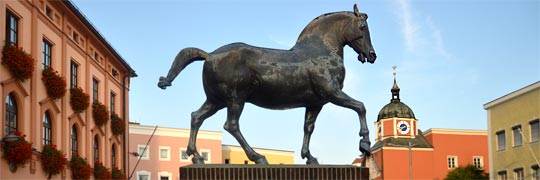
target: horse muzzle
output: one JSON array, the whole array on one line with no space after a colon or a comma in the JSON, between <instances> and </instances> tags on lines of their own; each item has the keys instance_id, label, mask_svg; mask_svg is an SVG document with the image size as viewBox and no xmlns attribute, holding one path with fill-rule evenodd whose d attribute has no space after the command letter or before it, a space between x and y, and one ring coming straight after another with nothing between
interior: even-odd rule
<instances>
[{"instance_id":1,"label":"horse muzzle","mask_svg":"<svg viewBox=\"0 0 540 180\"><path fill-rule=\"evenodd\" d=\"M370 63L374 63L377 57L376 53L374 51L370 51L368 56L364 53L360 53L358 56L358 60L363 63L367 62L366 61L366 60Z\"/></svg>"}]
</instances>

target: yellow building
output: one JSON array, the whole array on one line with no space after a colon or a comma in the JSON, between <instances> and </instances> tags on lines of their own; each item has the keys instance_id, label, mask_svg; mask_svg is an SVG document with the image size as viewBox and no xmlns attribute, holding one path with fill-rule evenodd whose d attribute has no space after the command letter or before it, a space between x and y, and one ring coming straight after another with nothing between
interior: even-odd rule
<instances>
[{"instance_id":1,"label":"yellow building","mask_svg":"<svg viewBox=\"0 0 540 180\"><path fill-rule=\"evenodd\" d=\"M229 145L222 145L222 159L223 164L254 164L254 162L250 161L243 150L241 146ZM260 154L265 156L269 164L294 164L294 151L290 151L270 149L258 148L253 148L256 152Z\"/></svg>"},{"instance_id":2,"label":"yellow building","mask_svg":"<svg viewBox=\"0 0 540 180\"><path fill-rule=\"evenodd\" d=\"M489 155L491 171L490 172L490 179L540 179L539 165L540 151L539 119L540 115L540 81L532 84L494 100L484 105L484 109L487 110L489 141Z\"/></svg>"}]
</instances>

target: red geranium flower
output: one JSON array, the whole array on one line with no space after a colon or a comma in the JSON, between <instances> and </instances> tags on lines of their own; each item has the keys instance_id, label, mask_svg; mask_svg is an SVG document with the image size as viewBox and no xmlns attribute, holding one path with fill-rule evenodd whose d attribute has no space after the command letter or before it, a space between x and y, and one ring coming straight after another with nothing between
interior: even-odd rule
<instances>
[{"instance_id":1,"label":"red geranium flower","mask_svg":"<svg viewBox=\"0 0 540 180\"><path fill-rule=\"evenodd\" d=\"M21 81L25 81L26 79L30 78L35 68L34 63L34 59L20 47L14 46L10 44L6 44L3 49L2 54L2 60L1 64L7 67L13 76L17 79Z\"/></svg>"}]
</instances>

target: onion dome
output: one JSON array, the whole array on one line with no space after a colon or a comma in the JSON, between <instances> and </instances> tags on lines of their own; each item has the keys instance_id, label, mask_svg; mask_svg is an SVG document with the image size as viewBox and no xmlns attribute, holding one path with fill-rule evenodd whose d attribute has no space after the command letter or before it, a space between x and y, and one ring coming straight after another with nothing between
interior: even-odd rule
<instances>
[{"instance_id":1,"label":"onion dome","mask_svg":"<svg viewBox=\"0 0 540 180\"><path fill-rule=\"evenodd\" d=\"M397 84L395 77L395 71L394 74L394 82L393 86L391 90L392 96L392 98L389 104L385 105L380 111L378 115L377 121L380 121L381 119L394 118L410 118L415 119L414 113L413 112L410 107L400 101L399 94L400 89Z\"/></svg>"}]
</instances>

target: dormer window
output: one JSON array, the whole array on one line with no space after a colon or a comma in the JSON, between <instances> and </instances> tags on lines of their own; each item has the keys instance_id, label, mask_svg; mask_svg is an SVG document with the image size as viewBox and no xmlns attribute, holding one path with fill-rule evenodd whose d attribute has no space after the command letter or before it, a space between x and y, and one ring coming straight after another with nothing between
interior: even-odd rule
<instances>
[{"instance_id":1,"label":"dormer window","mask_svg":"<svg viewBox=\"0 0 540 180\"><path fill-rule=\"evenodd\" d=\"M51 19L53 19L52 10L49 6L46 6L45 11L46 16L50 18Z\"/></svg>"},{"instance_id":2,"label":"dormer window","mask_svg":"<svg viewBox=\"0 0 540 180\"><path fill-rule=\"evenodd\" d=\"M79 43L79 36L77 32L73 31L72 37L75 42L78 43Z\"/></svg>"}]
</instances>

